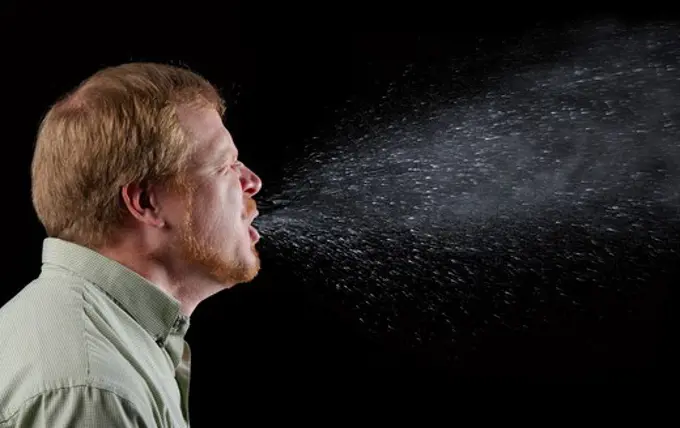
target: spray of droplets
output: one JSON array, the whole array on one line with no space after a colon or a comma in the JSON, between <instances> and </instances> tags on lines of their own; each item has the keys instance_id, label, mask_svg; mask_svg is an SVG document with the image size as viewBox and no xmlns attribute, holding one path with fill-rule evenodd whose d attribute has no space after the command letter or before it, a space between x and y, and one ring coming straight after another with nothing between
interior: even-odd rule
<instances>
[{"instance_id":1,"label":"spray of droplets","mask_svg":"<svg viewBox=\"0 0 680 428\"><path fill-rule=\"evenodd\" d=\"M669 274L678 246L680 171L680 46L677 28L663 25L626 31L614 22L573 29L567 35L575 41L558 61L526 67L509 62L502 72L487 76L488 89L467 94L453 88L466 87L455 63L435 81L420 82L410 91L391 85L382 104L347 117L338 123L336 137L327 141L311 140L307 156L290 165L283 186L263 197L275 206L256 222L263 235L261 252L296 278L339 301L373 332L399 335L411 344L448 343L473 346L480 333L526 330L545 323L568 323L580 319L600 320L619 314L635 316L632 301L641 297L660 275ZM405 69L405 79L419 79L413 68Z\"/></svg>"}]
</instances>

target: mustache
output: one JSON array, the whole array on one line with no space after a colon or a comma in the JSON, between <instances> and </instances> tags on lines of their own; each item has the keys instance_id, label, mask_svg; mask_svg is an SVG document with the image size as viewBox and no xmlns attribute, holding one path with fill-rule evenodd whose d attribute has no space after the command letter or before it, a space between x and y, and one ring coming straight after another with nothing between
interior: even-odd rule
<instances>
[{"instance_id":1,"label":"mustache","mask_svg":"<svg viewBox=\"0 0 680 428\"><path fill-rule=\"evenodd\" d=\"M254 214L254 213L257 209L257 205L254 199L250 198L248 198L245 203L246 207L247 218L248 217L249 217Z\"/></svg>"}]
</instances>

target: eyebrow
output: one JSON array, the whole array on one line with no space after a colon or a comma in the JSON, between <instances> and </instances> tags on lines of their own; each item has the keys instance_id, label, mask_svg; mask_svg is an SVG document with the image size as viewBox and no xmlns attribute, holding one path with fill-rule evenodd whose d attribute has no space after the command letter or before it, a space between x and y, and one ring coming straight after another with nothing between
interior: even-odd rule
<instances>
[{"instance_id":1,"label":"eyebrow","mask_svg":"<svg viewBox=\"0 0 680 428\"><path fill-rule=\"evenodd\" d=\"M212 157L213 160L221 165L229 161L238 159L239 152L237 148L231 144L224 144L227 142L221 139L219 142L215 141L215 145L219 145L216 151Z\"/></svg>"},{"instance_id":2,"label":"eyebrow","mask_svg":"<svg viewBox=\"0 0 680 428\"><path fill-rule=\"evenodd\" d=\"M226 150L224 153L224 158L229 159L233 159L234 161L238 159L238 154L239 156L238 150Z\"/></svg>"},{"instance_id":3,"label":"eyebrow","mask_svg":"<svg viewBox=\"0 0 680 428\"><path fill-rule=\"evenodd\" d=\"M219 151L215 158L216 159L218 163L223 164L230 161L235 160L238 158L238 151L236 150L224 149Z\"/></svg>"}]
</instances>

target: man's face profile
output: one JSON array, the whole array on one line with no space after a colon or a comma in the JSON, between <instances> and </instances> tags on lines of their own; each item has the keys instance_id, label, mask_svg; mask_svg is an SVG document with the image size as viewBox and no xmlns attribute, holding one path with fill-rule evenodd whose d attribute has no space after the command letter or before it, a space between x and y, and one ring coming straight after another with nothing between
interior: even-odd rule
<instances>
[{"instance_id":1,"label":"man's face profile","mask_svg":"<svg viewBox=\"0 0 680 428\"><path fill-rule=\"evenodd\" d=\"M215 110L180 107L177 113L181 124L191 137L192 143L197 145L189 176L191 183L182 193L182 202L177 209L182 211L177 233L173 239L184 261L203 270L214 280L222 284L233 284L252 281L260 270L260 260L255 245L259 237L250 224L257 213L256 204L252 198L261 188L260 178L237 160L238 153L231 136L224 126L219 115Z\"/></svg>"}]
</instances>

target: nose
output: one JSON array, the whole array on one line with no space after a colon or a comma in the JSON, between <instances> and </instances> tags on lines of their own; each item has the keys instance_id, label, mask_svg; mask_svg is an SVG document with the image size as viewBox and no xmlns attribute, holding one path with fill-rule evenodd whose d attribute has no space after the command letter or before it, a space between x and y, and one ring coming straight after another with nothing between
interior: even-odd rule
<instances>
[{"instance_id":1,"label":"nose","mask_svg":"<svg viewBox=\"0 0 680 428\"><path fill-rule=\"evenodd\" d=\"M252 197L260 191L262 186L262 182L260 178L251 170L244 165L241 165L240 181L243 191L247 194Z\"/></svg>"}]
</instances>

